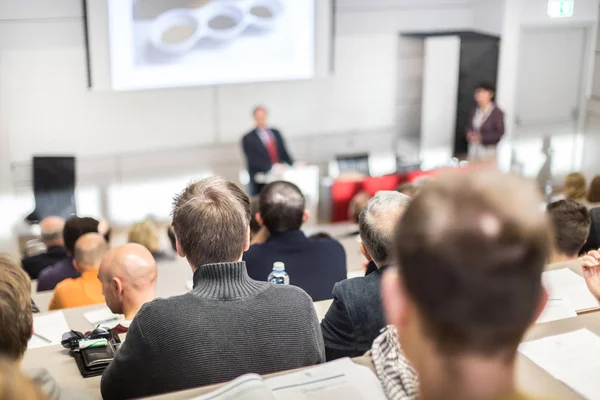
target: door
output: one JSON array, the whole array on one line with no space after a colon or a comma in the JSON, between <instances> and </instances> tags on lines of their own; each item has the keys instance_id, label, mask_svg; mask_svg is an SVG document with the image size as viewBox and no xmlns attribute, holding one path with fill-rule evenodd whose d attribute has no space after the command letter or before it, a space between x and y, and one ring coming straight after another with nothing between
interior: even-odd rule
<instances>
[{"instance_id":1,"label":"door","mask_svg":"<svg viewBox=\"0 0 600 400\"><path fill-rule=\"evenodd\" d=\"M586 30L581 27L559 27L555 28L528 29L523 31L521 38L518 78L516 124L518 130L539 131L545 135L556 133L560 130L562 134L575 132L581 110L583 69L586 40Z\"/></svg>"}]
</instances>

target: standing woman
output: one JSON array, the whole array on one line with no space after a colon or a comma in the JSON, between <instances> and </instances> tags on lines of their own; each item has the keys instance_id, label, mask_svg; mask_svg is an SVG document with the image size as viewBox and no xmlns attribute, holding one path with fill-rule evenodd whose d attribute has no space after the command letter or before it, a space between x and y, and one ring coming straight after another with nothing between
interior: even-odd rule
<instances>
[{"instance_id":1,"label":"standing woman","mask_svg":"<svg viewBox=\"0 0 600 400\"><path fill-rule=\"evenodd\" d=\"M467 139L469 143L468 154L469 161L496 161L496 148L498 143L504 134L504 113L495 105L495 89L494 85L488 82L482 82L476 87L474 96L477 104L470 117L467 129Z\"/></svg>"}]
</instances>

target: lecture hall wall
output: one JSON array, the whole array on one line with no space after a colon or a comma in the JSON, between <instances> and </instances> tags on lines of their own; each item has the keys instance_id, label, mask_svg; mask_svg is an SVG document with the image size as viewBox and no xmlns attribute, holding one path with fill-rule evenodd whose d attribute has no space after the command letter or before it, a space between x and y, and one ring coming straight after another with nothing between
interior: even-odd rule
<instances>
[{"instance_id":1,"label":"lecture hall wall","mask_svg":"<svg viewBox=\"0 0 600 400\"><path fill-rule=\"evenodd\" d=\"M224 86L219 88L188 88L127 93L100 93L87 91L82 9L81 0L27 0L0 0L0 134L2 147L0 177L6 186L6 169L9 163L27 162L33 153L47 152L73 152L82 157L161 150L217 143L237 144L241 134L251 126L249 111L257 103L265 103L272 111L273 123L281 127L289 137L344 133L350 131L394 130L398 108L404 106L396 102L398 70L415 68L414 57L408 53L405 66L398 58L398 31L403 30L463 29L471 26L472 14L469 1L417 0L385 1L339 0L336 24L335 57L335 73L332 77L307 81ZM410 107L415 101L410 98L405 106Z\"/></svg>"},{"instance_id":2,"label":"lecture hall wall","mask_svg":"<svg viewBox=\"0 0 600 400\"><path fill-rule=\"evenodd\" d=\"M416 80L422 72L422 56L398 39L398 31L412 31L478 29L503 36L499 94L509 118L513 115L519 30L524 26L563 23L584 23L596 26L599 0L577 0L575 17L568 22L551 20L545 14L546 0L372 0L337 0L335 51L335 75L308 81L225 86L218 88L188 88L127 93L91 92L87 90L82 8L80 0L0 0L0 190L10 189L14 178L10 165L26 163L34 153L73 153L84 160L90 157L176 151L209 145L236 146L241 134L251 126L249 111L257 102L271 107L273 123L282 128L290 139L333 136L351 133L410 136L418 129L419 92L411 80Z\"/></svg>"}]
</instances>

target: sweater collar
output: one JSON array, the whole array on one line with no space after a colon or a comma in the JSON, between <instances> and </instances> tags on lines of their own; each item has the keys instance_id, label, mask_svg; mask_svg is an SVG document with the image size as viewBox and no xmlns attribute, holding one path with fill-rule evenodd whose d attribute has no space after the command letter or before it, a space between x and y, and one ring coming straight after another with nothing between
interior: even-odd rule
<instances>
[{"instance_id":1,"label":"sweater collar","mask_svg":"<svg viewBox=\"0 0 600 400\"><path fill-rule=\"evenodd\" d=\"M233 300L251 296L261 291L266 284L252 280L248 275L245 262L233 262L231 263L225 263L207 264L202 266L195 271L193 276L194 286L192 293L207 298L226 300Z\"/></svg>"}]
</instances>

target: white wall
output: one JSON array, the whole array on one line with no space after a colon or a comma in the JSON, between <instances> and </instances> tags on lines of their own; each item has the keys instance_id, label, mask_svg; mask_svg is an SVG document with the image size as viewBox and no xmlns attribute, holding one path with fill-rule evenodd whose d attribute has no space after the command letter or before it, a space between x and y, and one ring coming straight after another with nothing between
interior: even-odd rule
<instances>
[{"instance_id":1,"label":"white wall","mask_svg":"<svg viewBox=\"0 0 600 400\"><path fill-rule=\"evenodd\" d=\"M216 88L191 88L130 93L97 93L86 90L86 71L81 0L56 0L50 5L43 1L0 0L0 106L3 111L4 134L9 136L12 162L26 162L33 153L74 152L79 156L131 153L201 145L221 142L234 143L251 124L249 111L256 103L264 103L272 109L273 124L280 126L288 137L344 133L348 131L396 130L397 33L401 30L464 29L471 25L471 12L468 0L411 2L399 6L400 2L375 1L367 9L362 2L343 0L338 3L337 34L335 42L335 76L306 82L291 82L227 86Z\"/></svg>"},{"instance_id":2,"label":"white wall","mask_svg":"<svg viewBox=\"0 0 600 400\"><path fill-rule=\"evenodd\" d=\"M474 0L472 5L473 9L473 26L474 30L481 32L499 36L502 35L503 27L504 14L505 0Z\"/></svg>"},{"instance_id":3,"label":"white wall","mask_svg":"<svg viewBox=\"0 0 600 400\"><path fill-rule=\"evenodd\" d=\"M521 135L534 136L541 136L544 132L534 132L530 130L520 133L515 124L519 69L519 61L520 41L523 30L538 27L569 26L583 26L589 28L592 35L587 44L586 53L589 59L585 63L583 82L584 91L582 98L589 94L591 83L595 36L598 19L598 0L576 0L573 18L553 19L547 15L547 0L505 0L503 16L498 88L498 102L505 112L506 130L506 139L501 150L500 164L507 167L510 156L510 142L519 140ZM555 158L560 157L574 157L570 149L568 154L555 154ZM578 127L583 128L584 116L583 114ZM540 143L536 148L542 148ZM539 97L545 94L539 93Z\"/></svg>"}]
</instances>

